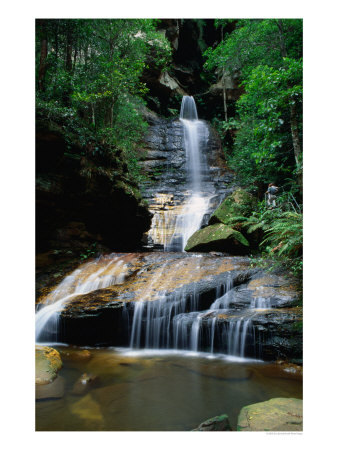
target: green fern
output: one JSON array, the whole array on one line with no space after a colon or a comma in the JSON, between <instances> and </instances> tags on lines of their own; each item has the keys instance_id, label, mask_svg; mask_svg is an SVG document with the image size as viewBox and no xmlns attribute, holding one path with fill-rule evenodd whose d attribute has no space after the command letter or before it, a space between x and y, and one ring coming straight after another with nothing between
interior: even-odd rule
<instances>
[{"instance_id":1,"label":"green fern","mask_svg":"<svg viewBox=\"0 0 338 450\"><path fill-rule=\"evenodd\" d=\"M268 244L273 247L272 252L277 252L278 256L301 256L303 244L302 237L303 233L302 232L303 228L302 223L302 214L291 212L285 212L281 214L281 216L273 221L272 226L267 229L266 238L262 241L261 245Z\"/></svg>"}]
</instances>

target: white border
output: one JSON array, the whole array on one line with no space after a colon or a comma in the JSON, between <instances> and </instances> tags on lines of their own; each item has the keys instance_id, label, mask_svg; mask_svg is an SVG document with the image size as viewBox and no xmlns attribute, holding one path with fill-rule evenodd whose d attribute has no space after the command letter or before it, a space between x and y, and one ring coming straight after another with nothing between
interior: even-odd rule
<instances>
[{"instance_id":1,"label":"white border","mask_svg":"<svg viewBox=\"0 0 338 450\"><path fill-rule=\"evenodd\" d=\"M32 444L37 448L59 449L62 444L70 447L92 448L100 445L119 446L145 445L149 448L171 448L176 444L181 448L188 446L235 445L241 448L257 444L262 448L298 448L305 444L322 445L335 431L335 417L333 394L336 388L330 343L337 339L328 333L335 330L336 312L335 266L330 259L334 253L336 240L334 219L337 201L333 184L337 176L337 116L335 112L337 102L336 17L333 9L334 1L324 0L320 2L288 0L282 2L264 1L208 1L206 5L173 0L164 5L157 1L126 1L119 3L111 1L79 1L61 0L56 3L43 1L15 1L2 5L1 48L1 86L5 101L1 103L1 121L5 138L1 140L1 169L2 217L1 221L2 299L2 333L3 351L1 356L3 381L2 388L5 401L2 405L2 439L6 438L10 449ZM305 146L305 345L305 430L303 435L268 435L264 433L129 433L34 433L34 361L32 349L34 345L34 69L34 21L35 17L113 17L202 18L271 17L304 18L305 42Z\"/></svg>"}]
</instances>

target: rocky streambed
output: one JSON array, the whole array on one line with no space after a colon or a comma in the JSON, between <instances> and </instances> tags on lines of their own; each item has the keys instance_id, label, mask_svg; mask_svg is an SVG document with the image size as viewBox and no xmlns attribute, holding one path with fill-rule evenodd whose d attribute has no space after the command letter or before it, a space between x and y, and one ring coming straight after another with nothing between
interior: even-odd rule
<instances>
[{"instance_id":1,"label":"rocky streambed","mask_svg":"<svg viewBox=\"0 0 338 450\"><path fill-rule=\"evenodd\" d=\"M187 431L191 430L206 431L302 431L302 376L300 367L288 364L254 362L249 360L240 364L224 358L206 358L202 356L189 357L185 354L166 351L149 353L103 348L81 348L70 346L56 346L55 350L45 347L37 349L38 356L36 394L36 426L38 431ZM62 367L51 365L48 357L57 355ZM40 384L47 367L51 372L51 379Z\"/></svg>"}]
</instances>

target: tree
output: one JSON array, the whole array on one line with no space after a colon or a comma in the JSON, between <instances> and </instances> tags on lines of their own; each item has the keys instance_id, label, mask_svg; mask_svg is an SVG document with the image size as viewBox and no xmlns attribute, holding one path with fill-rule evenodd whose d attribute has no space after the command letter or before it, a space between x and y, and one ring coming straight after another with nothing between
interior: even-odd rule
<instances>
[{"instance_id":1,"label":"tree","mask_svg":"<svg viewBox=\"0 0 338 450\"><path fill-rule=\"evenodd\" d=\"M61 121L72 117L73 124L67 123L67 127L74 127L74 117L79 121L79 129L83 137L91 134L93 138L105 145L112 153L116 150L123 152L132 169L136 167L135 145L145 131L146 124L142 119L140 111L147 88L139 79L151 56L152 63L163 67L168 63L171 54L170 45L164 37L156 31L156 21L152 19L52 19L37 21L37 104L41 112L48 110L50 115L58 116Z\"/></svg>"},{"instance_id":2,"label":"tree","mask_svg":"<svg viewBox=\"0 0 338 450\"><path fill-rule=\"evenodd\" d=\"M264 184L271 180L282 182L288 177L293 176L296 183L301 187L302 135L302 20L283 19L247 20L237 20L235 31L226 34L216 49L209 48L205 53L207 59L205 66L208 70L220 70L240 74L244 93L237 103L238 123L232 160L233 166L246 182ZM216 25L226 26L226 21L218 21ZM290 158L291 150L294 158Z\"/></svg>"}]
</instances>

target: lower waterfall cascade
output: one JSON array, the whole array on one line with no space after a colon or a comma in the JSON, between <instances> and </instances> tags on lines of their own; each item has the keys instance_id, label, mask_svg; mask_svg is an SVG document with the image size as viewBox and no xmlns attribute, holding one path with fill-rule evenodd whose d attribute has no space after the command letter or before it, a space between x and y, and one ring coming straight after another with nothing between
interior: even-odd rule
<instances>
[{"instance_id":1,"label":"lower waterfall cascade","mask_svg":"<svg viewBox=\"0 0 338 450\"><path fill-rule=\"evenodd\" d=\"M116 291L120 299L117 303L123 302L119 320L120 327L124 330L124 338L120 343L130 350L161 350L184 351L214 355L225 355L229 357L262 359L262 346L268 337L262 332L261 318L273 312L279 304L274 297L260 296L259 288L256 295L243 301L243 287L256 272L249 268L249 259L244 257L221 257L200 254L152 252L135 254L112 254L84 264L71 273L47 297L36 313L36 342L68 342L62 324L69 308L80 304L88 298L88 314L94 318L97 314L89 302L99 295ZM201 271L205 271L200 282ZM287 296L284 303L290 300Z\"/></svg>"}]
</instances>

